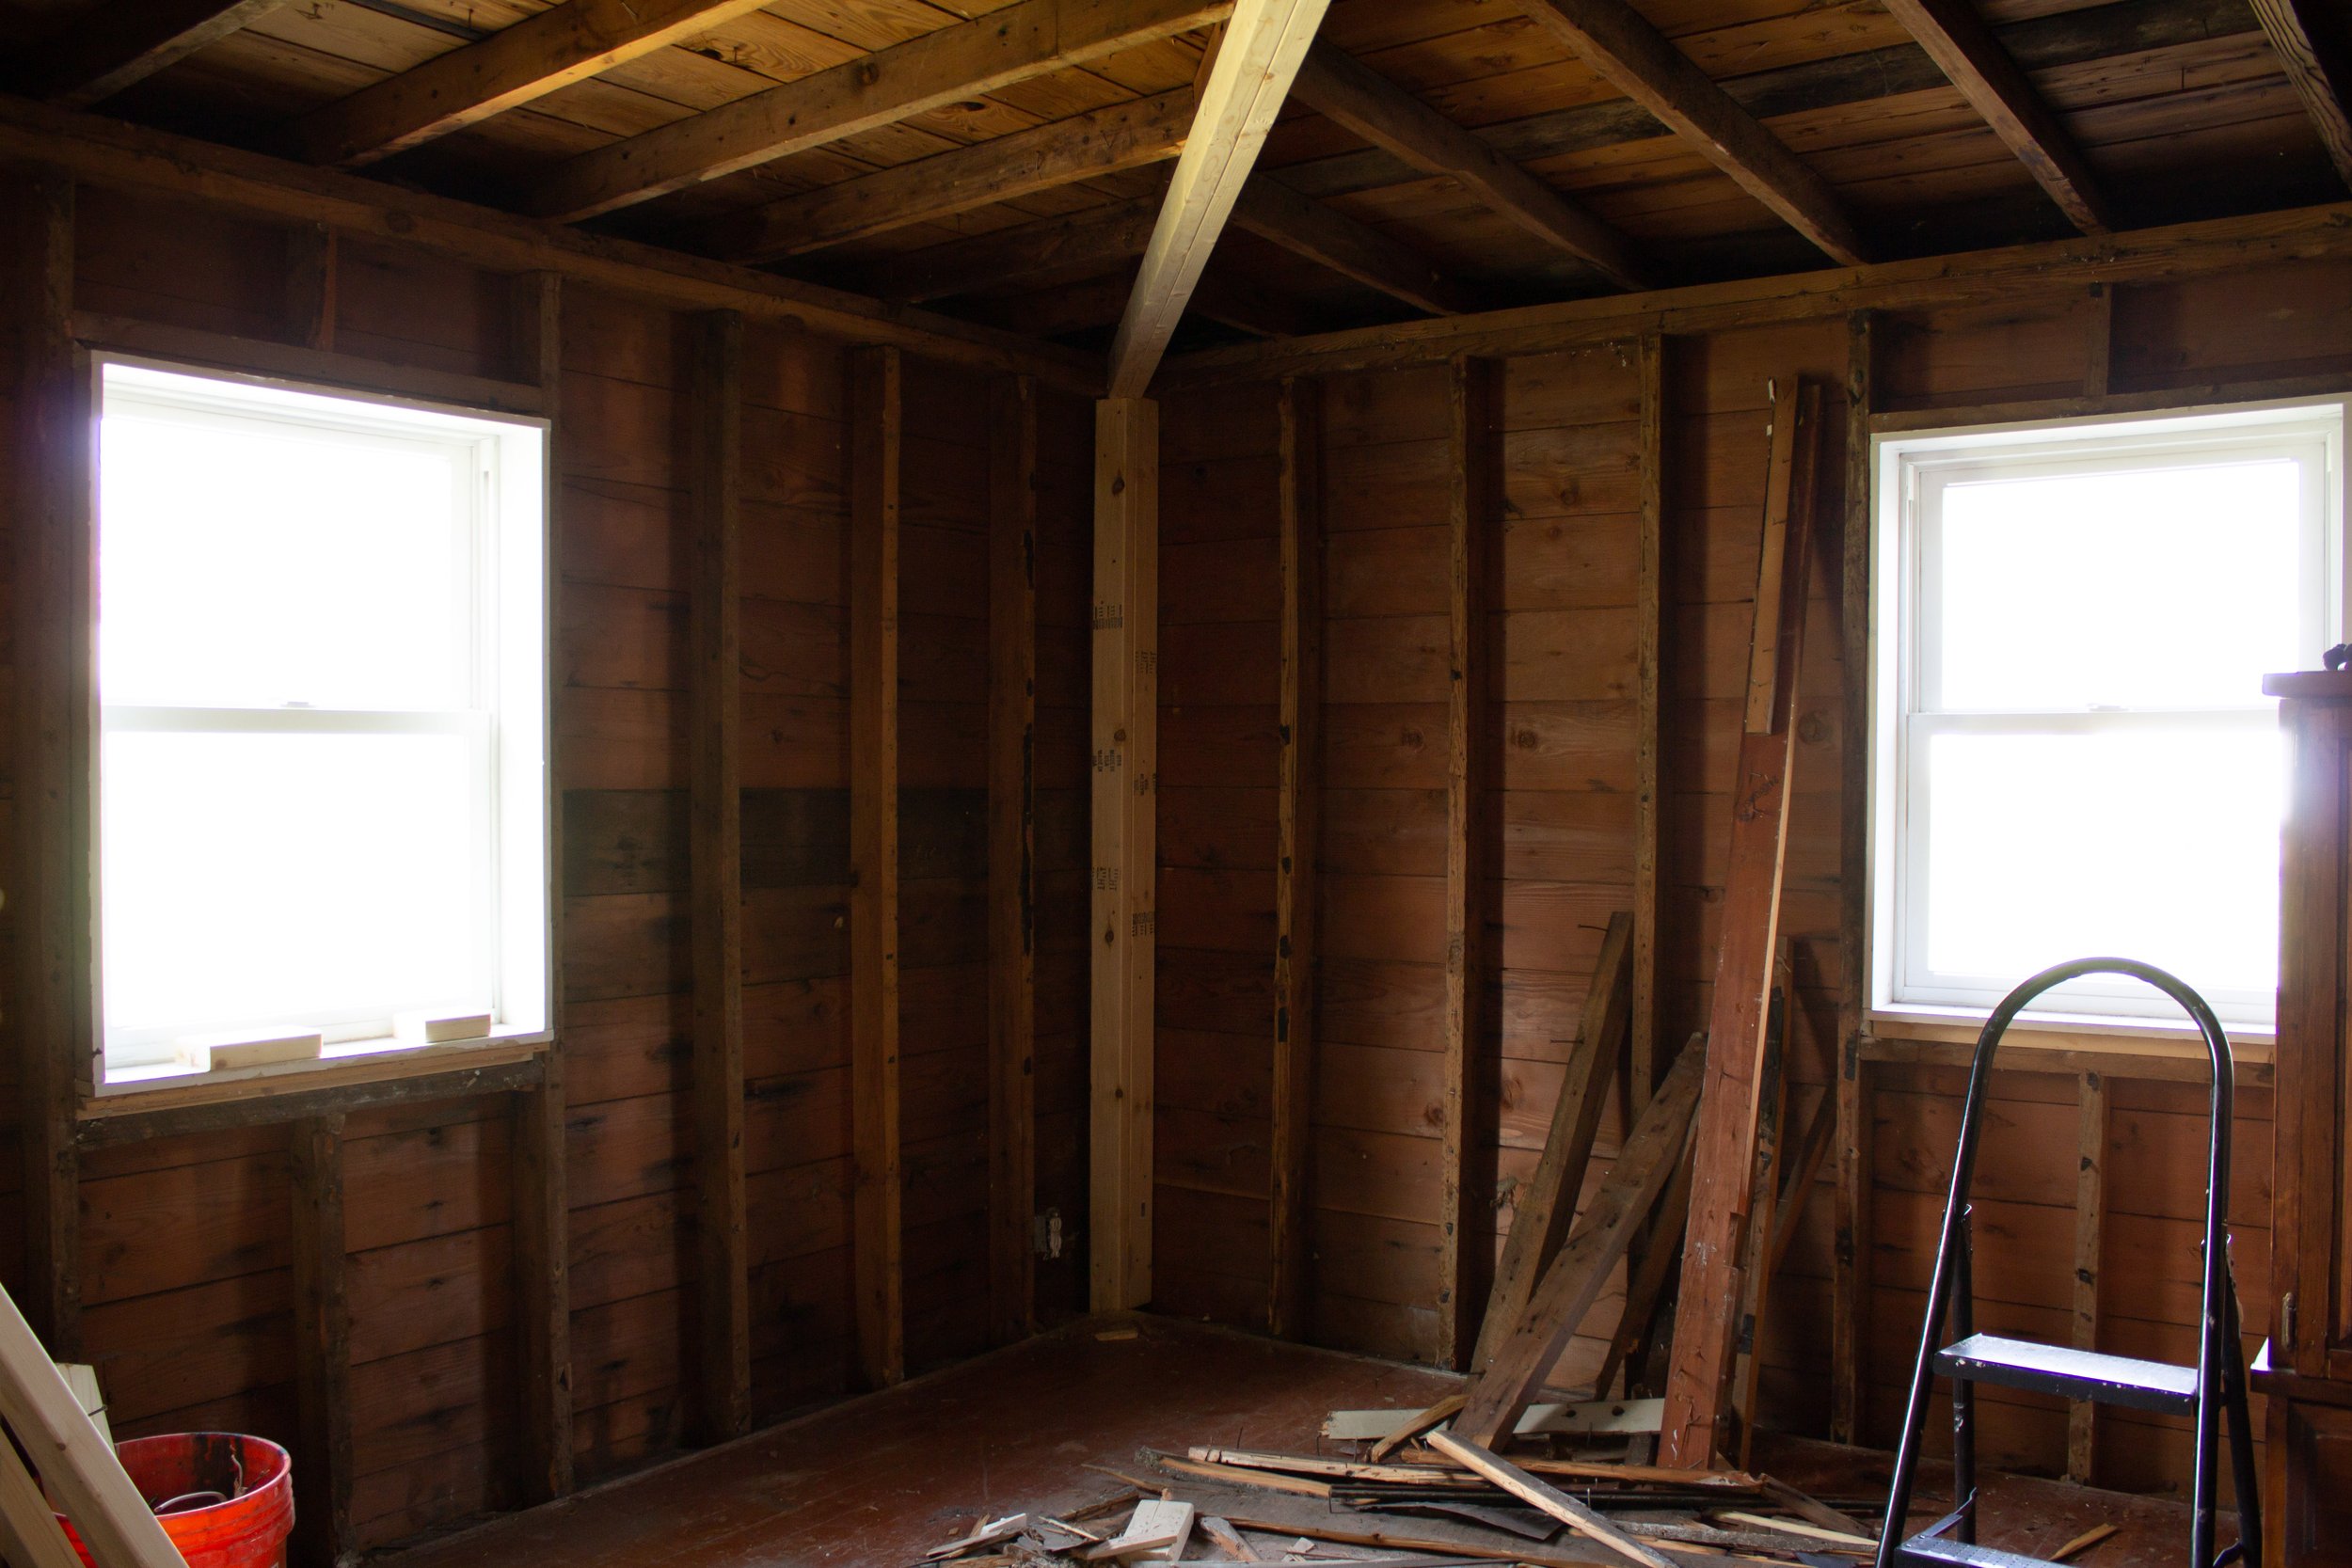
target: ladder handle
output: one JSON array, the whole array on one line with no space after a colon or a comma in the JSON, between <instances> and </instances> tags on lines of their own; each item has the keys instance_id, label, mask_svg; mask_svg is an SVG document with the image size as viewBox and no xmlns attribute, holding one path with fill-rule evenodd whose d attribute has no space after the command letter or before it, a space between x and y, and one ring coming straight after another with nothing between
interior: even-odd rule
<instances>
[{"instance_id":1,"label":"ladder handle","mask_svg":"<svg viewBox=\"0 0 2352 1568\"><path fill-rule=\"evenodd\" d=\"M1956 1282L1956 1246L1965 1221L1979 1123L1994 1053L2013 1019L2045 990L2092 974L2112 974L2138 979L2173 999L2197 1025L2208 1051L2212 1069L2206 1231L2200 1357L2200 1396L2196 1428L2197 1466L2193 1523L2196 1562L2212 1562L2215 1527L2215 1428L2217 1406L2209 1373L2220 1366L2227 1308L2226 1226L2233 1089L2233 1054L2223 1028L2203 997L2174 975L2144 961L2098 956L2052 966L2020 983L1994 1008L1979 1036L1972 1059L1953 1170L1899 1447L1876 1562L1878 1568L1893 1568L1899 1559L1933 1376L1933 1362Z\"/></svg>"}]
</instances>

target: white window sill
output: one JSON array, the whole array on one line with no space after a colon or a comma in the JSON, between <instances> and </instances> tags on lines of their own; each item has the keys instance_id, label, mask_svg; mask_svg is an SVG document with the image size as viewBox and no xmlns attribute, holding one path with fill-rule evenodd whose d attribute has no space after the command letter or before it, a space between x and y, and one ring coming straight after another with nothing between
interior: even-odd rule
<instances>
[{"instance_id":1,"label":"white window sill","mask_svg":"<svg viewBox=\"0 0 2352 1568\"><path fill-rule=\"evenodd\" d=\"M372 1083L524 1060L546 1052L554 1037L551 1030L494 1029L489 1036L469 1040L426 1044L401 1043L388 1037L328 1044L318 1058L199 1073L173 1062L113 1070L81 1108L85 1118L135 1113L179 1105Z\"/></svg>"}]
</instances>

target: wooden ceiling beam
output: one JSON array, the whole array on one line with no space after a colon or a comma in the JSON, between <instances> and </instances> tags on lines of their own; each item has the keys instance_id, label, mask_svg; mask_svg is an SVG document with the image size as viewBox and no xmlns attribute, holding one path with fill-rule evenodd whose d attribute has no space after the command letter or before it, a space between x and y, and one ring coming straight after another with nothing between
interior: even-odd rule
<instances>
[{"instance_id":1,"label":"wooden ceiling beam","mask_svg":"<svg viewBox=\"0 0 2352 1568\"><path fill-rule=\"evenodd\" d=\"M2346 59L2342 34L2330 31L2319 0L2251 0L2251 7L2285 72L2297 92L2340 178L2352 187L2352 60Z\"/></svg>"},{"instance_id":2,"label":"wooden ceiling beam","mask_svg":"<svg viewBox=\"0 0 2352 1568\"><path fill-rule=\"evenodd\" d=\"M1431 262L1365 224L1305 197L1263 173L1246 186L1232 217L1235 225L1429 314L1443 315L1468 313L1481 308L1477 298Z\"/></svg>"},{"instance_id":3,"label":"wooden ceiling beam","mask_svg":"<svg viewBox=\"0 0 2352 1568\"><path fill-rule=\"evenodd\" d=\"M1152 197L1052 217L971 238L953 240L899 255L846 264L819 280L887 299L919 302L952 295L976 294L1047 276L1087 276L1143 255L1162 201Z\"/></svg>"},{"instance_id":4,"label":"wooden ceiling beam","mask_svg":"<svg viewBox=\"0 0 2352 1568\"><path fill-rule=\"evenodd\" d=\"M1657 28L1622 0L1520 0L1527 15L1549 29L1603 76L1701 151L1708 160L1831 257L1850 266L1867 262L1871 250L1829 185Z\"/></svg>"},{"instance_id":5,"label":"wooden ceiling beam","mask_svg":"<svg viewBox=\"0 0 2352 1568\"><path fill-rule=\"evenodd\" d=\"M730 261L755 261L800 254L1084 180L1165 161L1179 154L1191 126L1194 93L1188 86L1154 97L1131 101L819 188L712 220L694 231L709 253Z\"/></svg>"},{"instance_id":6,"label":"wooden ceiling beam","mask_svg":"<svg viewBox=\"0 0 2352 1568\"><path fill-rule=\"evenodd\" d=\"M293 154L316 165L356 168L494 116L623 63L697 36L764 3L760 0L568 0L300 117L288 129Z\"/></svg>"},{"instance_id":7,"label":"wooden ceiling beam","mask_svg":"<svg viewBox=\"0 0 2352 1568\"><path fill-rule=\"evenodd\" d=\"M576 221L908 119L912 116L1137 45L1215 24L1232 10L1232 0L1025 0L1010 6L572 158L534 183L525 204L534 215Z\"/></svg>"},{"instance_id":8,"label":"wooden ceiling beam","mask_svg":"<svg viewBox=\"0 0 2352 1568\"><path fill-rule=\"evenodd\" d=\"M1198 93L1198 105L1110 356L1109 395L1114 399L1142 397L1251 172L1328 6L1328 0L1238 0Z\"/></svg>"},{"instance_id":9,"label":"wooden ceiling beam","mask_svg":"<svg viewBox=\"0 0 2352 1568\"><path fill-rule=\"evenodd\" d=\"M88 7L66 32L25 48L18 68L6 78L14 90L67 107L83 107L100 102L224 38L283 4L285 0L153 0L138 7L103 4Z\"/></svg>"},{"instance_id":10,"label":"wooden ceiling beam","mask_svg":"<svg viewBox=\"0 0 2352 1568\"><path fill-rule=\"evenodd\" d=\"M2104 233L2113 227L2107 203L2080 149L2019 65L2003 47L1971 0L1884 0L1888 10L1911 34L2075 226L2087 233Z\"/></svg>"},{"instance_id":11,"label":"wooden ceiling beam","mask_svg":"<svg viewBox=\"0 0 2352 1568\"><path fill-rule=\"evenodd\" d=\"M1536 235L1581 258L1625 288L1642 288L1648 272L1629 239L1496 151L1486 142L1329 43L1320 43L1311 50L1295 86L1298 100L1423 173L1452 177L1489 208Z\"/></svg>"}]
</instances>

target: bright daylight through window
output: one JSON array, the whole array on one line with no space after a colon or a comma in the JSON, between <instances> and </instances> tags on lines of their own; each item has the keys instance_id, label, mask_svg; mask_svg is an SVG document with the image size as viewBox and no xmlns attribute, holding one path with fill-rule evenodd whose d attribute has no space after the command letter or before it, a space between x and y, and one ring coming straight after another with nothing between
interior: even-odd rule
<instances>
[{"instance_id":1,"label":"bright daylight through window","mask_svg":"<svg viewBox=\"0 0 2352 1568\"><path fill-rule=\"evenodd\" d=\"M2095 954L2140 958L2171 970L2210 998L2227 1023L2269 1029L2278 977L2279 861L2286 751L2265 673L2317 667L2342 621L2343 407L2326 404L1880 438L1873 457L1878 516L1873 744L1873 1001L1881 1010L1985 1012L2016 982L2048 964ZM2088 980L2050 994L2048 1012L2097 1021L2184 1022L2163 998L2133 982Z\"/></svg>"},{"instance_id":2,"label":"bright daylight through window","mask_svg":"<svg viewBox=\"0 0 2352 1568\"><path fill-rule=\"evenodd\" d=\"M98 505L99 879L103 1035L110 1084L312 1054L353 1055L428 1039L532 1037L548 1026L544 427L532 421L342 397L109 360L102 364Z\"/></svg>"}]
</instances>

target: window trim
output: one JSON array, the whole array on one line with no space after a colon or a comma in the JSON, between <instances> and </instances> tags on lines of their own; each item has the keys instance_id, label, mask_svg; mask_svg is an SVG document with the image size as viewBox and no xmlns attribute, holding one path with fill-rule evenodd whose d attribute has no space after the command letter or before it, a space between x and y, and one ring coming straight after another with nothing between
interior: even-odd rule
<instances>
[{"instance_id":1,"label":"window trim","mask_svg":"<svg viewBox=\"0 0 2352 1568\"><path fill-rule=\"evenodd\" d=\"M2075 446L2103 428L2115 428L2120 448L2179 421L2182 435L2223 445L2239 436L2233 424L2250 432L2306 417L2337 419L2339 428L2326 439L2329 474L2322 481L2323 646L2344 637L2352 585L2352 470L2345 449L2352 436L2352 393L2340 381L2302 395L2216 402L2206 393L2163 393L2058 405L2017 405L1873 416L1868 419L1867 495L1861 502L1869 540L1867 662L1862 1003L1865 1032L1890 1039L1932 1040L1982 1023L1992 1006L1895 1000L1898 837L1907 832L1898 755L1915 653L1896 622L1896 609L1907 598L1914 563L1903 536L1902 455L1925 449L1960 449L2010 436ZM2145 1018L2037 1008L2019 1016L2014 1031L2019 1043L2070 1050L2089 1038L2137 1038L2154 1042L2195 1038L2186 1021L2156 1013ZM2233 1041L2269 1042L2276 1027L2241 1022L2227 1024Z\"/></svg>"},{"instance_id":2,"label":"window trim","mask_svg":"<svg viewBox=\"0 0 2352 1568\"><path fill-rule=\"evenodd\" d=\"M74 606L76 642L87 652L73 701L85 713L88 741L81 768L84 877L88 924L87 990L88 1076L80 1092L85 1116L102 1100L110 1114L146 1103L195 1102L316 1088L322 1077L337 1086L441 1073L545 1054L556 1039L561 899L554 756L555 603L553 422L545 415L448 397L427 397L90 344L77 355L87 413L86 487L74 547L86 558L90 596ZM489 681L505 687L500 705L523 697L536 709L536 726L501 725L506 750L539 759L535 835L503 827L497 840L506 856L526 855L535 836L541 921L522 937L537 958L493 962L492 970L536 969L538 1022L497 1025L482 1039L437 1044L397 1042L386 1037L328 1042L318 1058L208 1072L131 1070L139 1075L110 1081L104 1019L101 742L108 725L97 681L96 565L100 541L98 434L105 404L105 375L110 365L463 420L501 429L485 436L504 444L528 432L536 462L515 462L511 446L501 451L496 472L501 544L482 564L485 594L501 595L501 575L516 550L536 559L536 681L525 681L496 656L481 666ZM494 755L489 813L512 813L520 791L501 778L512 759ZM496 897L489 906L503 951L530 912ZM270 723L271 709L241 712L233 727ZM362 726L403 721L407 715L352 715ZM536 526L516 531L507 522L536 511ZM506 886L513 870L491 866L485 876Z\"/></svg>"}]
</instances>

